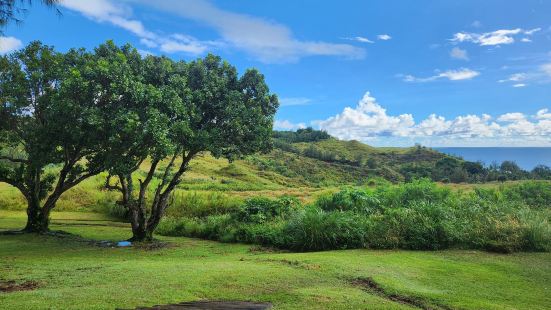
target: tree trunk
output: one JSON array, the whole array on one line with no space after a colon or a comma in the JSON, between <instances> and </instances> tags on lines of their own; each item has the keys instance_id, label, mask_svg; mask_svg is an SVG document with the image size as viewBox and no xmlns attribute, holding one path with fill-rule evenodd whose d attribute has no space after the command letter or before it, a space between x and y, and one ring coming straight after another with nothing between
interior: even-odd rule
<instances>
[{"instance_id":1,"label":"tree trunk","mask_svg":"<svg viewBox=\"0 0 551 310\"><path fill-rule=\"evenodd\" d=\"M145 213L143 209L138 206L131 207L131 220L132 232L133 236L128 240L133 242L140 241L152 241L152 234L148 234L147 230L147 226Z\"/></svg>"},{"instance_id":2,"label":"tree trunk","mask_svg":"<svg viewBox=\"0 0 551 310\"><path fill-rule=\"evenodd\" d=\"M49 211L44 209L40 207L40 202L35 199L30 199L28 203L27 213L28 217L27 218L27 223L23 231L33 233L46 233L49 229Z\"/></svg>"}]
</instances>

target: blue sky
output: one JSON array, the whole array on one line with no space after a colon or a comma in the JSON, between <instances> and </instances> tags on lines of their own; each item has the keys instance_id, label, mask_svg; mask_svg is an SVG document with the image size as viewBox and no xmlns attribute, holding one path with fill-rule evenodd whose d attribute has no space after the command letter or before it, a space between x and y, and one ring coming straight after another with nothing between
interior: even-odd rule
<instances>
[{"instance_id":1,"label":"blue sky","mask_svg":"<svg viewBox=\"0 0 551 310\"><path fill-rule=\"evenodd\" d=\"M65 0L60 8L62 16L38 5L32 8L21 26L9 25L0 41L0 53L7 53L37 39L63 50L73 47L92 48L110 38L119 44L131 43L143 53L164 54L175 59L194 59L211 52L222 56L241 70L254 66L264 73L271 90L279 95L281 104L275 125L279 129L294 129L305 126L324 129L341 139L357 139L373 145L403 146L418 143L431 146L551 146L551 1L538 0L510 1L405 1L294 1L122 0Z\"/></svg>"}]
</instances>

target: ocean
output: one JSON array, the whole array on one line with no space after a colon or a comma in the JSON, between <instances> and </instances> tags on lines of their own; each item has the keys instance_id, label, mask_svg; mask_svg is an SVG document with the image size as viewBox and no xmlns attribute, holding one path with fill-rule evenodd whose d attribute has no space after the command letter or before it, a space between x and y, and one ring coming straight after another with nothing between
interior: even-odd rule
<instances>
[{"instance_id":1,"label":"ocean","mask_svg":"<svg viewBox=\"0 0 551 310\"><path fill-rule=\"evenodd\" d=\"M435 147L434 149L447 154L459 156L470 161L480 161L487 165L489 165L495 162L500 163L507 160L516 162L520 167L526 170L531 170L536 166L541 164L546 165L551 167L551 147Z\"/></svg>"}]
</instances>

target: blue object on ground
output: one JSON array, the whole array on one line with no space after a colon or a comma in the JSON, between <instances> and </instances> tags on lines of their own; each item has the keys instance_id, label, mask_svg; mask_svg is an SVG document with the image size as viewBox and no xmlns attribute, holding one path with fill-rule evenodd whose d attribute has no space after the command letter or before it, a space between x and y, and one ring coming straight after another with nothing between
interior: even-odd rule
<instances>
[{"instance_id":1,"label":"blue object on ground","mask_svg":"<svg viewBox=\"0 0 551 310\"><path fill-rule=\"evenodd\" d=\"M121 241L117 243L117 246L120 247L127 247L132 245L131 242L127 241Z\"/></svg>"}]
</instances>

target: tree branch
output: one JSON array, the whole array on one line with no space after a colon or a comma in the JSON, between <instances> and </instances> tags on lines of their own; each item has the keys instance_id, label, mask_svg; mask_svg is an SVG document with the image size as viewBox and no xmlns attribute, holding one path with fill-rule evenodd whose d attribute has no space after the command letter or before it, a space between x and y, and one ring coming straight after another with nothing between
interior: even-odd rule
<instances>
[{"instance_id":1,"label":"tree branch","mask_svg":"<svg viewBox=\"0 0 551 310\"><path fill-rule=\"evenodd\" d=\"M15 163L28 163L29 161L25 159L14 158L9 156L0 155L0 160L8 160Z\"/></svg>"},{"instance_id":2,"label":"tree branch","mask_svg":"<svg viewBox=\"0 0 551 310\"><path fill-rule=\"evenodd\" d=\"M122 186L118 186L119 182L120 184L120 179L115 186L110 184L110 180L112 176L113 175L109 174L106 179L106 181L104 187L105 188L108 190L114 190L122 192L123 190Z\"/></svg>"}]
</instances>

